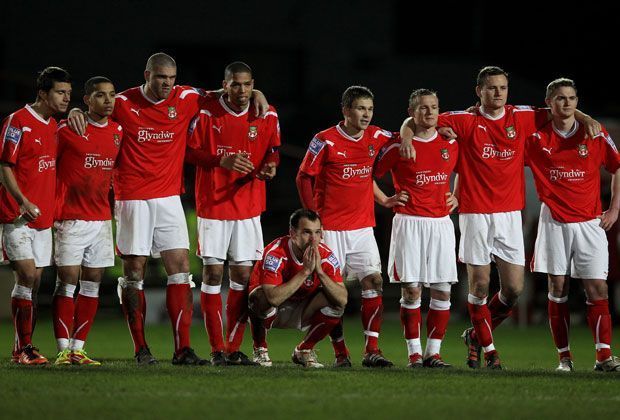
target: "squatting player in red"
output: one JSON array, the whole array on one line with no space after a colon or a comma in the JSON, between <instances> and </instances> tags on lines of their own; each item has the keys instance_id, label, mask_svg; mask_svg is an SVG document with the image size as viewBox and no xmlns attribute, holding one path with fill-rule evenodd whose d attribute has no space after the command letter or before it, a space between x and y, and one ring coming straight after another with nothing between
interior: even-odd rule
<instances>
[{"instance_id":1,"label":"squatting player in red","mask_svg":"<svg viewBox=\"0 0 620 420\"><path fill-rule=\"evenodd\" d=\"M542 202L534 254L531 266L532 271L548 273L548 310L551 333L560 358L558 371L573 371L573 363L569 343L570 316L568 307L569 277L580 279L586 293L587 320L595 342L596 360L594 370L620 372L620 360L611 354L612 326L609 309L607 279L609 261L608 244L605 231L610 229L617 220L620 207L620 154L608 133L603 129L600 134L588 141L585 128L574 118L578 101L576 86L571 79L556 79L547 86L546 103L551 109L553 120L526 140L526 164L532 169L539 198ZM612 174L612 195L609 209L603 212L600 199L600 170L601 166Z\"/></svg>"},{"instance_id":2,"label":"squatting player in red","mask_svg":"<svg viewBox=\"0 0 620 420\"><path fill-rule=\"evenodd\" d=\"M450 191L450 177L458 161L458 145L456 140L443 137L436 130L439 111L439 102L435 93L426 89L413 90L409 100L409 112L415 123L414 142L418 158L416 162L399 156L400 138L393 139L382 148L375 164L374 175L381 179L389 170L397 193L406 195L408 199L404 206L394 206L395 215L393 220L388 265L388 272L391 282L401 285L402 295L400 312L409 358L409 367L447 368L451 366L443 361L440 355L441 344L445 335L450 315L450 299L451 285L458 282L456 264L454 226L448 214L459 204ZM421 343L421 303L422 285L430 289L430 304L426 322L428 339L423 353ZM380 202L385 201L385 195L377 189Z\"/></svg>"},{"instance_id":3,"label":"squatting player in red","mask_svg":"<svg viewBox=\"0 0 620 420\"><path fill-rule=\"evenodd\" d=\"M261 342L260 347L267 348L265 336L269 328L292 328L307 332L305 337L295 348L292 355L293 362L308 368L322 368L313 349L341 320L347 300L347 291L343 284L338 259L326 245L320 243L322 236L321 220L316 212L306 209L299 209L290 216L290 233L271 242L265 249L264 258L256 263L250 281L249 307L253 317L261 319L263 328L260 337L254 336Z\"/></svg>"},{"instance_id":4,"label":"squatting player in red","mask_svg":"<svg viewBox=\"0 0 620 420\"><path fill-rule=\"evenodd\" d=\"M186 160L197 165L195 190L198 221L198 247L197 254L203 261L203 279L201 289L201 307L212 350L211 363L215 365L238 365L271 364L266 349L255 349L255 361L250 361L240 349L248 317L247 310L248 283L254 262L262 258L263 240L260 216L265 209L265 180L275 177L280 141L279 123L276 111L272 106L261 118L248 111L254 83L250 67L241 61L228 64L224 72L223 95L206 103L193 123L187 149ZM222 336L222 302L220 293L225 261L228 261L230 284L226 305L226 345Z\"/></svg>"},{"instance_id":5,"label":"squatting player in red","mask_svg":"<svg viewBox=\"0 0 620 420\"><path fill-rule=\"evenodd\" d=\"M452 127L457 136L460 154L455 185L455 193L459 201L459 226L461 233L459 248L459 260L467 265L469 287L468 308L473 327L464 331L463 338L468 348L467 365L472 368L480 367L480 355L484 350L485 364L489 369L501 369L501 362L493 340L492 331L509 316L523 288L525 259L521 215L525 202L524 155L525 138L549 120L548 111L527 106L516 106L506 105L508 90L508 74L499 67L484 67L478 74L476 92L482 106L475 112L450 112L439 116L438 127ZM492 260L496 263L499 275L500 289L487 304ZM597 123L587 116L581 115L593 127L591 132L598 132ZM412 136L403 133L403 142Z\"/></svg>"},{"instance_id":6,"label":"squatting player in red","mask_svg":"<svg viewBox=\"0 0 620 420\"><path fill-rule=\"evenodd\" d=\"M392 133L370 125L374 109L372 92L367 87L351 86L342 94L342 111L345 119L337 125L315 135L309 146L297 176L297 185L303 206L317 211L322 219L324 229L324 241L334 252L340 262L345 278L358 278L362 288L362 321L365 338L365 352L362 364L368 367L388 367L394 365L383 356L378 346L378 340L383 313L381 263L373 229L375 224L372 169L378 150L392 137ZM340 324L330 333L336 356L335 366L351 366L348 353Z\"/></svg>"},{"instance_id":7,"label":"squatting player in red","mask_svg":"<svg viewBox=\"0 0 620 420\"><path fill-rule=\"evenodd\" d=\"M190 327L193 309L188 255L189 241L185 217L180 198L182 190L182 173L189 123L210 95L192 87L175 85L177 66L173 58L163 53L156 53L148 59L144 73L145 84L125 91L117 95L113 119L123 126L123 139L114 175L115 205L115 217L117 224L117 250L123 259L124 277L119 279L121 301L134 344L135 358L138 364L158 363L147 346L144 331L144 321L146 310L143 283L148 256L161 257L167 274L166 304L173 330L174 345L173 364L188 365L208 363L196 355L190 346ZM78 132L83 133L82 112L72 112L70 122Z\"/></svg>"},{"instance_id":8,"label":"squatting player in red","mask_svg":"<svg viewBox=\"0 0 620 420\"><path fill-rule=\"evenodd\" d=\"M43 268L52 264L52 236L51 227L53 223L56 184L57 122L51 117L55 114L66 112L71 96L71 82L69 74L63 69L56 67L48 67L41 72L36 82L37 96L34 104L26 106L7 117L2 126L2 149L0 155L3 184L0 188L0 221L3 225L2 239L6 258L10 261L16 277L16 283L12 293L12 309L16 338L12 361L21 364L44 364L49 361L32 345L32 334L36 317L36 296Z\"/></svg>"},{"instance_id":9,"label":"squatting player in red","mask_svg":"<svg viewBox=\"0 0 620 420\"><path fill-rule=\"evenodd\" d=\"M106 267L114 266L114 249L109 198L113 170L123 134L121 126L109 118L115 107L115 88L111 81L105 77L97 76L88 80L84 87L84 102L88 107L86 132L82 135L77 134L69 128L66 122L61 122L58 129L57 188L55 223L55 259L58 277L52 302L54 331L59 351L55 365L101 365L98 361L91 359L84 350L84 345L94 320L98 305L99 287ZM80 287L77 299L73 298L79 280Z\"/></svg>"}]
</instances>

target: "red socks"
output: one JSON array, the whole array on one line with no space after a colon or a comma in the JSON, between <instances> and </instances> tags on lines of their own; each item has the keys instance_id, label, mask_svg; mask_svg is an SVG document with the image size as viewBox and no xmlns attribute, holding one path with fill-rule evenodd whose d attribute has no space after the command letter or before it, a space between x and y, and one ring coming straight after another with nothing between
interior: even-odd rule
<instances>
[{"instance_id":1,"label":"red socks","mask_svg":"<svg viewBox=\"0 0 620 420\"><path fill-rule=\"evenodd\" d=\"M238 352L242 343L245 329L248 317L247 309L248 305L248 292L246 286L230 281L230 288L228 294L226 305L226 315L227 319L226 330L226 341L227 353Z\"/></svg>"},{"instance_id":2,"label":"red socks","mask_svg":"<svg viewBox=\"0 0 620 420\"><path fill-rule=\"evenodd\" d=\"M382 313L383 309L381 292L376 290L364 290L362 293L362 300L361 315L364 332L366 338L365 349L365 353L372 353L378 351L378 339L382 322Z\"/></svg>"},{"instance_id":3,"label":"red socks","mask_svg":"<svg viewBox=\"0 0 620 420\"><path fill-rule=\"evenodd\" d=\"M324 307L314 313L310 321L310 326L306 335L301 343L296 347L301 350L313 349L316 344L317 343L328 335L331 330L339 323L342 315L341 313L337 313L329 307Z\"/></svg>"},{"instance_id":4,"label":"red socks","mask_svg":"<svg viewBox=\"0 0 620 420\"><path fill-rule=\"evenodd\" d=\"M591 301L587 302L587 320L595 341L596 351L596 357L597 361L601 362L611 357L611 347L612 331L611 318L609 308L608 299L603 299L601 300Z\"/></svg>"},{"instance_id":5,"label":"red socks","mask_svg":"<svg viewBox=\"0 0 620 420\"><path fill-rule=\"evenodd\" d=\"M212 353L224 351L225 347L222 335L223 326L222 323L222 303L220 291L221 286L209 286L202 282L201 289L201 307L205 328L208 335Z\"/></svg>"},{"instance_id":6,"label":"red socks","mask_svg":"<svg viewBox=\"0 0 620 420\"><path fill-rule=\"evenodd\" d=\"M180 273L169 276L166 293L166 305L171 322L174 338L174 347L176 352L186 347L190 347L190 329L193 311L193 298L190 285L185 279L180 276L190 276L186 273Z\"/></svg>"},{"instance_id":7,"label":"red socks","mask_svg":"<svg viewBox=\"0 0 620 420\"><path fill-rule=\"evenodd\" d=\"M479 298L469 293L468 298L468 309L473 327L476 334L476 338L479 344L483 347L485 354L495 351L492 334L491 323L492 325L491 314L486 303L486 298Z\"/></svg>"},{"instance_id":8,"label":"red socks","mask_svg":"<svg viewBox=\"0 0 620 420\"><path fill-rule=\"evenodd\" d=\"M558 351L559 358L571 358L570 346L569 345L570 319L569 310L567 300L568 300L568 296L557 298L549 294L548 297L548 311L549 323L554 343Z\"/></svg>"}]
</instances>

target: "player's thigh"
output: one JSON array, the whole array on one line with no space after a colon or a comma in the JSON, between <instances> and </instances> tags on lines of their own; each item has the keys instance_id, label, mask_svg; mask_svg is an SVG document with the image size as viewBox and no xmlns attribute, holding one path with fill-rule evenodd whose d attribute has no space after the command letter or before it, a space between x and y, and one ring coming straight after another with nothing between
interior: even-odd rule
<instances>
[{"instance_id":1,"label":"player's thigh","mask_svg":"<svg viewBox=\"0 0 620 420\"><path fill-rule=\"evenodd\" d=\"M609 259L608 243L606 233L600 226L600 220L597 219L589 221L569 224L573 234L572 250L571 269L571 276L575 278L586 279L607 279Z\"/></svg>"},{"instance_id":2,"label":"player's thigh","mask_svg":"<svg viewBox=\"0 0 620 420\"><path fill-rule=\"evenodd\" d=\"M105 267L92 267L82 266L81 280L90 282L101 283L105 271Z\"/></svg>"},{"instance_id":3,"label":"player's thigh","mask_svg":"<svg viewBox=\"0 0 620 420\"><path fill-rule=\"evenodd\" d=\"M366 278L366 283L370 281L376 284L376 280L370 280L380 278L381 268L381 261L374 233L372 228L364 228L352 231L347 231L347 238L346 263L345 270L347 273L347 278L355 277L362 282Z\"/></svg>"},{"instance_id":4,"label":"player's thigh","mask_svg":"<svg viewBox=\"0 0 620 420\"><path fill-rule=\"evenodd\" d=\"M532 271L545 273L557 276L566 276L570 275L570 265L572 242L572 233L570 227L566 224L558 222L553 219L547 206L542 204L539 218L537 234L534 251L533 260L531 264Z\"/></svg>"},{"instance_id":5,"label":"player's thigh","mask_svg":"<svg viewBox=\"0 0 620 420\"><path fill-rule=\"evenodd\" d=\"M256 261L261 259L263 254L263 236L260 216L241 220L235 220L233 224L227 255L229 261L239 262L252 261Z\"/></svg>"},{"instance_id":6,"label":"player's thigh","mask_svg":"<svg viewBox=\"0 0 620 420\"><path fill-rule=\"evenodd\" d=\"M150 200L119 200L115 202L116 240L116 246L118 251L121 256L147 256L151 255L156 214L154 209Z\"/></svg>"},{"instance_id":7,"label":"player's thigh","mask_svg":"<svg viewBox=\"0 0 620 420\"><path fill-rule=\"evenodd\" d=\"M227 259L229 247L234 225L233 221L227 220L210 219L197 217L197 227L198 241L197 256L204 258L213 258L223 262Z\"/></svg>"},{"instance_id":8,"label":"player's thigh","mask_svg":"<svg viewBox=\"0 0 620 420\"><path fill-rule=\"evenodd\" d=\"M111 221L99 221L89 222L93 231L93 235L91 240L84 251L84 258L82 266L90 268L97 269L114 266L115 262L114 251L114 246L113 242Z\"/></svg>"},{"instance_id":9,"label":"player's thigh","mask_svg":"<svg viewBox=\"0 0 620 420\"><path fill-rule=\"evenodd\" d=\"M492 227L492 247L491 251L492 255L496 256L509 263L524 266L525 262L522 220L520 211L513 211L511 212L491 213Z\"/></svg>"}]
</instances>

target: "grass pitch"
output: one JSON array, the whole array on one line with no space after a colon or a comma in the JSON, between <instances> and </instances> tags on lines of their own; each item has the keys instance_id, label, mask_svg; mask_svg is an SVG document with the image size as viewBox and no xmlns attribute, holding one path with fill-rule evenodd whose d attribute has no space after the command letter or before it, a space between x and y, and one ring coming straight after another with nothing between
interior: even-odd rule
<instances>
[{"instance_id":1,"label":"grass pitch","mask_svg":"<svg viewBox=\"0 0 620 420\"><path fill-rule=\"evenodd\" d=\"M160 359L160 365L137 368L133 362L131 341L125 324L120 318L102 319L96 321L88 343L89 355L103 362L102 367L24 367L11 364L9 358L13 332L10 322L0 323L0 339L5 357L0 358L0 418L13 419L61 418L65 419L116 418L307 418L351 419L414 418L613 418L620 413L620 374L593 373L593 344L589 331L581 326L572 330L572 347L577 371L572 374L555 373L557 360L547 327L534 327L522 330L508 325L496 330L495 339L506 370L500 372L472 371L464 366L465 348L459 337L466 324L451 323L442 351L445 361L455 364L451 370L406 369L406 351L398 319L385 321L380 342L386 356L396 363L395 369L372 370L361 367L362 338L358 318L345 319L345 330L354 365L350 370L306 370L290 363L290 352L301 337L299 332L275 330L269 334L270 354L275 363L273 368L233 367L175 367L170 364L172 341L169 326L148 326L147 335L153 354ZM55 352L51 323L48 318L38 323L34 341L44 354L53 360ZM199 355L207 357L210 348L203 327L196 324L193 328L193 345ZM324 340L318 347L319 360L331 365L333 356L330 343ZM251 340L247 331L243 350L250 354Z\"/></svg>"}]
</instances>

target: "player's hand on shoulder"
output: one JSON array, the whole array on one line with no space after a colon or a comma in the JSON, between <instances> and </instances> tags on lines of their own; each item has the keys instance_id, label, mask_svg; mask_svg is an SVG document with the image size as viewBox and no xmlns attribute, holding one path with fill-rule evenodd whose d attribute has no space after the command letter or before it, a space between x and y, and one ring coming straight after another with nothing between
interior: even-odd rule
<instances>
[{"instance_id":1,"label":"player's hand on shoulder","mask_svg":"<svg viewBox=\"0 0 620 420\"><path fill-rule=\"evenodd\" d=\"M599 226L606 231L610 230L618 218L619 210L618 208L610 208L606 211L602 213L604 214L598 217L601 221Z\"/></svg>"},{"instance_id":2,"label":"player's hand on shoulder","mask_svg":"<svg viewBox=\"0 0 620 420\"><path fill-rule=\"evenodd\" d=\"M74 108L70 110L68 115L67 120L70 129L79 135L84 135L86 130L87 124L87 120L84 112L78 108Z\"/></svg>"},{"instance_id":3,"label":"player's hand on shoulder","mask_svg":"<svg viewBox=\"0 0 620 420\"><path fill-rule=\"evenodd\" d=\"M584 124L586 135L588 138L592 139L599 135L602 129L601 125L598 121L591 117L587 116L584 121Z\"/></svg>"},{"instance_id":4,"label":"player's hand on shoulder","mask_svg":"<svg viewBox=\"0 0 620 420\"><path fill-rule=\"evenodd\" d=\"M448 139L455 139L458 137L451 127L441 127L436 129L439 133L439 134Z\"/></svg>"},{"instance_id":5,"label":"player's hand on shoulder","mask_svg":"<svg viewBox=\"0 0 620 420\"><path fill-rule=\"evenodd\" d=\"M264 165L260 171L256 176L258 179L265 180L270 180L274 178L276 174L276 170L277 168L275 162L269 162Z\"/></svg>"},{"instance_id":6,"label":"player's hand on shoulder","mask_svg":"<svg viewBox=\"0 0 620 420\"><path fill-rule=\"evenodd\" d=\"M450 213L452 213L458 206L459 205L457 197L452 193L447 191L446 196L446 204L448 208Z\"/></svg>"},{"instance_id":7,"label":"player's hand on shoulder","mask_svg":"<svg viewBox=\"0 0 620 420\"><path fill-rule=\"evenodd\" d=\"M254 89L253 92L252 97L254 105L255 116L259 117L263 117L267 113L269 109L269 104L265 96L260 90Z\"/></svg>"},{"instance_id":8,"label":"player's hand on shoulder","mask_svg":"<svg viewBox=\"0 0 620 420\"><path fill-rule=\"evenodd\" d=\"M220 161L220 166L226 169L233 171L239 172L243 174L248 174L254 170L254 166L252 162L248 159L246 155L239 153L235 154L222 157Z\"/></svg>"}]
</instances>

